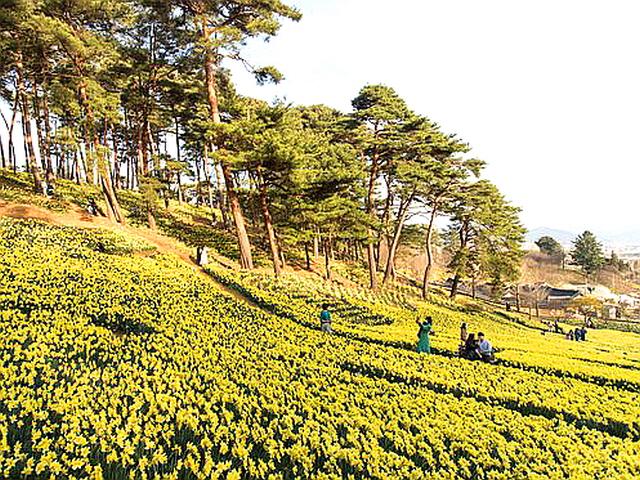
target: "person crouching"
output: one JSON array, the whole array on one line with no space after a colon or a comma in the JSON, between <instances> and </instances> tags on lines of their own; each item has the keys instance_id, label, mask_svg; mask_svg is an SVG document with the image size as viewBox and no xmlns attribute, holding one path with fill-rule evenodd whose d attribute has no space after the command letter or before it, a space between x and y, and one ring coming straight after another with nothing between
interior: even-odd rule
<instances>
[{"instance_id":1,"label":"person crouching","mask_svg":"<svg viewBox=\"0 0 640 480\"><path fill-rule=\"evenodd\" d=\"M479 332L476 352L479 358L483 361L491 363L495 361L494 351L492 346L490 342L486 339L484 333Z\"/></svg>"}]
</instances>

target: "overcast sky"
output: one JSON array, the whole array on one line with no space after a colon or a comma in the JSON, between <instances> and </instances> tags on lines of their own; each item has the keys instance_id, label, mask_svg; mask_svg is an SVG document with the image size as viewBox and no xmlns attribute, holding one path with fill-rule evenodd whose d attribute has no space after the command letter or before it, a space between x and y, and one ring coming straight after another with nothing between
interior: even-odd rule
<instances>
[{"instance_id":1,"label":"overcast sky","mask_svg":"<svg viewBox=\"0 0 640 480\"><path fill-rule=\"evenodd\" d=\"M640 173L638 138L640 131L640 65L638 61L640 2L616 0L603 1L415 0L290 0L304 13L300 23L286 23L277 37L268 42L251 42L246 53L253 63L276 65L287 78L278 86L260 87L239 67L232 68L240 92L270 100L277 96L299 104L323 103L348 111L351 100L366 83L381 83L391 86L406 99L411 108L439 123L445 131L455 133L473 147L472 154L489 162L485 176L495 182L508 198L523 209L523 220L529 229L541 226L577 231L588 229L604 233L640 229L640 215L636 214L638 177Z\"/></svg>"}]
</instances>

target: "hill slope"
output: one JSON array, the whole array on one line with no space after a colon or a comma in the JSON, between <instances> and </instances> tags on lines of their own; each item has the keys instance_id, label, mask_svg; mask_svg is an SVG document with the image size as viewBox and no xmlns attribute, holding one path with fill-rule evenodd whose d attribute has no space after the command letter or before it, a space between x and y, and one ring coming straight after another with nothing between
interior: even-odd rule
<instances>
[{"instance_id":1,"label":"hill slope","mask_svg":"<svg viewBox=\"0 0 640 480\"><path fill-rule=\"evenodd\" d=\"M437 293L422 303L408 287L373 294L364 289L320 282L316 277L290 272L277 282L267 272L238 272L222 257L207 268L208 274L243 295L235 298L223 294L218 284L186 263L181 243L169 240L175 251L143 239L144 229L99 228L60 224L64 217L51 213L47 220L0 218L0 332L1 336L0 468L5 478L87 478L146 478L530 478L534 474L546 478L633 478L640 475L640 429L637 404L640 399L640 352L637 335L603 330L589 332L588 343L568 342L558 335L541 335L538 325L478 303L453 303ZM459 322L466 321L472 331L481 330L502 350L498 366L471 362L455 357ZM434 356L415 354L415 318L434 317ZM322 334L317 327L318 303L332 304L335 335Z\"/></svg>"}]
</instances>

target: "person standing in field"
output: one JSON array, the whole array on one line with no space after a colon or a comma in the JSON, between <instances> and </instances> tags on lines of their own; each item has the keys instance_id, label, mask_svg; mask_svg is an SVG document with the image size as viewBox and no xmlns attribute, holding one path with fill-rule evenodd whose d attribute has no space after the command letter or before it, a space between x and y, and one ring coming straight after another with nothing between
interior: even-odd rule
<instances>
[{"instance_id":1,"label":"person standing in field","mask_svg":"<svg viewBox=\"0 0 640 480\"><path fill-rule=\"evenodd\" d=\"M206 246L202 246L200 251L199 266L203 266L208 264L208 249Z\"/></svg>"},{"instance_id":2,"label":"person standing in field","mask_svg":"<svg viewBox=\"0 0 640 480\"><path fill-rule=\"evenodd\" d=\"M332 333L332 329L331 324L332 322L331 315L328 309L329 305L325 303L322 306L322 310L320 314L321 331L329 333Z\"/></svg>"},{"instance_id":3,"label":"person standing in field","mask_svg":"<svg viewBox=\"0 0 640 480\"><path fill-rule=\"evenodd\" d=\"M432 330L432 319L429 315L424 321L416 321L419 326L417 351L420 353L431 353L430 342L430 335L435 333Z\"/></svg>"},{"instance_id":4,"label":"person standing in field","mask_svg":"<svg viewBox=\"0 0 640 480\"><path fill-rule=\"evenodd\" d=\"M468 336L467 324L466 322L462 322L460 329L460 340L459 351L459 355L462 356L464 352L466 343Z\"/></svg>"}]
</instances>

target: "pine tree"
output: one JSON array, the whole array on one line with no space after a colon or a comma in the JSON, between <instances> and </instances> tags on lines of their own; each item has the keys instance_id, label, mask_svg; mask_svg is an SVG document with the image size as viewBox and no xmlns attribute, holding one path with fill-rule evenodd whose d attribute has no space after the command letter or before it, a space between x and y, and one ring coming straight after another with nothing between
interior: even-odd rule
<instances>
[{"instance_id":1,"label":"pine tree","mask_svg":"<svg viewBox=\"0 0 640 480\"><path fill-rule=\"evenodd\" d=\"M377 275L377 263L374 245L380 231L380 223L377 212L376 192L380 178L399 153L397 141L403 126L413 117L405 102L389 87L381 85L367 85L361 89L358 95L352 102L354 119L358 129L354 130L356 142L367 162L368 176L368 183L365 201L365 210L369 218L370 229L367 244L367 260L369 268L370 288L375 290L378 284ZM387 202L388 209L391 202Z\"/></svg>"},{"instance_id":2,"label":"pine tree","mask_svg":"<svg viewBox=\"0 0 640 480\"><path fill-rule=\"evenodd\" d=\"M220 95L217 73L224 58L242 60L241 49L247 38L254 37L268 38L276 34L280 25L279 21L282 17L297 20L302 16L298 11L278 0L263 2L258 0L209 2L205 0L185 0L174 3L189 20L189 25L193 33L191 40L202 61L210 120L214 126L222 122L220 107ZM240 248L240 261L243 268L253 268L251 248L245 222L231 168L225 157L220 156L221 167ZM253 68L257 82L278 81L282 76L272 67ZM165 4L157 4L158 8L167 9Z\"/></svg>"},{"instance_id":3,"label":"pine tree","mask_svg":"<svg viewBox=\"0 0 640 480\"><path fill-rule=\"evenodd\" d=\"M539 248L541 252L546 254L550 256L556 256L562 253L563 251L562 247L559 242L552 237L548 236L543 236L535 242Z\"/></svg>"},{"instance_id":4,"label":"pine tree","mask_svg":"<svg viewBox=\"0 0 640 480\"><path fill-rule=\"evenodd\" d=\"M454 143L450 151L445 150L442 154L436 157L437 161L434 165L434 172L430 181L422 184L419 194L419 200L427 209L429 218L425 232L426 266L423 274L422 291L423 298L427 297L430 284L430 276L434 261L433 254L433 233L436 218L442 214L450 215L454 213L466 188L467 181L471 177L477 177L484 165L482 161L475 159L465 159L455 154L460 151L464 151L468 148L460 143Z\"/></svg>"},{"instance_id":5,"label":"pine tree","mask_svg":"<svg viewBox=\"0 0 640 480\"><path fill-rule=\"evenodd\" d=\"M295 184L287 198L282 200L287 216L287 220L300 234L300 240L305 243L316 240L323 246L325 270L325 277L330 280L332 276L330 251L337 241L351 241L356 244L365 240L368 215L362 210L362 199L365 195L364 160L351 143L351 132L347 118L339 112L328 107L317 104L317 106L300 108L304 127L307 132L308 150L300 169L295 176Z\"/></svg>"},{"instance_id":6,"label":"pine tree","mask_svg":"<svg viewBox=\"0 0 640 480\"><path fill-rule=\"evenodd\" d=\"M460 191L452 209L452 233L449 237L448 248L452 256L449 267L454 275L450 293L452 298L456 296L460 282L466 278L470 278L474 284L482 276L490 278L495 290L500 289L505 281L514 280L517 276L522 254L522 245L525 231L519 220L519 210L508 203L493 184L484 179L464 186Z\"/></svg>"},{"instance_id":7,"label":"pine tree","mask_svg":"<svg viewBox=\"0 0 640 480\"><path fill-rule=\"evenodd\" d=\"M585 231L573 241L574 248L570 254L574 262L579 265L588 277L596 273L604 266L605 262L602 246L598 241L594 234L589 231Z\"/></svg>"}]
</instances>

